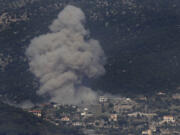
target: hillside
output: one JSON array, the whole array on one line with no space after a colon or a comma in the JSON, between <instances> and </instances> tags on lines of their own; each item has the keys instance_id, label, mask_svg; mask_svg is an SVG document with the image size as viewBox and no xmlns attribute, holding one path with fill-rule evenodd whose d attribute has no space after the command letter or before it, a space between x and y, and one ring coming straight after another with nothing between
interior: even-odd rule
<instances>
[{"instance_id":1,"label":"hillside","mask_svg":"<svg viewBox=\"0 0 180 135\"><path fill-rule=\"evenodd\" d=\"M34 116L18 108L12 107L8 105L4 104L0 102L0 135L64 135L68 134L69 135L76 135L78 134L77 131L70 129L65 129L61 127L55 127L55 126L50 124L45 121Z\"/></svg>"},{"instance_id":2,"label":"hillside","mask_svg":"<svg viewBox=\"0 0 180 135\"><path fill-rule=\"evenodd\" d=\"M129 0L93 0L91 1L75 0L0 0L0 85L0 95L17 102L21 102L26 100L30 100L34 102L38 102L42 99L36 95L36 91L39 90L39 80L30 72L27 59L25 55L25 51L33 38L48 32L48 27L62 9L67 5L74 5L82 9L86 16L86 25L90 32L91 37L99 41L105 53L107 60L105 67L106 71L105 75L97 79L93 79L92 81L84 80L92 89L115 94L122 94L126 96L137 94L143 94L152 95L159 91L170 92L177 92L180 82L180 72L179 68L180 56L179 50L180 36L179 23L180 25L180 5L178 0L153 0L149 1Z\"/></svg>"}]
</instances>

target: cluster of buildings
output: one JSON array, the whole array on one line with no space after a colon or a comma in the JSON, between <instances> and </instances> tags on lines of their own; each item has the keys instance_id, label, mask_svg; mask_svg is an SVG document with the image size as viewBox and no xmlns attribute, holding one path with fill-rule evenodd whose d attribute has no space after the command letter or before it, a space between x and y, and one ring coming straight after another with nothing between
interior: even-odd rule
<instances>
[{"instance_id":1,"label":"cluster of buildings","mask_svg":"<svg viewBox=\"0 0 180 135\"><path fill-rule=\"evenodd\" d=\"M29 112L50 122L58 126L65 126L77 128L85 132L93 132L94 135L98 134L107 135L111 133L111 135L120 133L118 134L141 135L139 134L146 135L154 135L170 132L170 135L175 132L179 133L178 128L177 128L180 124L178 120L178 116L174 116L174 113L165 114L161 114L159 108L158 112L156 109L150 110L154 108L149 107L147 104L148 99L146 98L138 97L138 99L110 97L101 96L96 104L86 105L77 105L79 106L71 105L64 105L53 103L38 106L29 110ZM170 130L167 131L167 125ZM161 94L157 96L162 96Z\"/></svg>"},{"instance_id":2,"label":"cluster of buildings","mask_svg":"<svg viewBox=\"0 0 180 135\"><path fill-rule=\"evenodd\" d=\"M29 19L27 15L27 13L23 13L22 15L18 16L17 17L15 13L15 15L11 15L6 12L5 12L1 14L0 15L0 28L1 30L0 31L4 30L4 29L12 23L18 22L21 21L25 21Z\"/></svg>"}]
</instances>

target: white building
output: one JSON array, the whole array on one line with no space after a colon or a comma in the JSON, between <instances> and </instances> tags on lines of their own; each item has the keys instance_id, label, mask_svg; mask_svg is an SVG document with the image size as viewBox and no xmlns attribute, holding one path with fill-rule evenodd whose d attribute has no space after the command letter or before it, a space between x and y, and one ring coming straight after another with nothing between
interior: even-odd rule
<instances>
[{"instance_id":1,"label":"white building","mask_svg":"<svg viewBox=\"0 0 180 135\"><path fill-rule=\"evenodd\" d=\"M73 122L72 125L75 126L82 126L83 125L82 122Z\"/></svg>"},{"instance_id":2,"label":"white building","mask_svg":"<svg viewBox=\"0 0 180 135\"><path fill-rule=\"evenodd\" d=\"M70 118L66 116L64 117L63 118L62 116L61 121L66 122L70 121Z\"/></svg>"},{"instance_id":3,"label":"white building","mask_svg":"<svg viewBox=\"0 0 180 135\"><path fill-rule=\"evenodd\" d=\"M118 119L118 118L117 114L111 114L110 117L110 119L108 120L113 121L117 121Z\"/></svg>"},{"instance_id":4,"label":"white building","mask_svg":"<svg viewBox=\"0 0 180 135\"><path fill-rule=\"evenodd\" d=\"M108 98L103 96L100 96L99 98L99 102L102 103L109 101L108 100Z\"/></svg>"},{"instance_id":5,"label":"white building","mask_svg":"<svg viewBox=\"0 0 180 135\"><path fill-rule=\"evenodd\" d=\"M28 112L32 113L37 116L40 117L42 116L42 112L39 110L32 110Z\"/></svg>"},{"instance_id":6,"label":"white building","mask_svg":"<svg viewBox=\"0 0 180 135\"><path fill-rule=\"evenodd\" d=\"M173 116L163 116L163 122L167 122L167 123L171 122L175 122L175 120Z\"/></svg>"},{"instance_id":7,"label":"white building","mask_svg":"<svg viewBox=\"0 0 180 135\"><path fill-rule=\"evenodd\" d=\"M152 135L152 131L150 129L146 131L142 131L142 135Z\"/></svg>"},{"instance_id":8,"label":"white building","mask_svg":"<svg viewBox=\"0 0 180 135\"><path fill-rule=\"evenodd\" d=\"M81 115L82 116L86 116L87 113L86 112L82 112Z\"/></svg>"}]
</instances>

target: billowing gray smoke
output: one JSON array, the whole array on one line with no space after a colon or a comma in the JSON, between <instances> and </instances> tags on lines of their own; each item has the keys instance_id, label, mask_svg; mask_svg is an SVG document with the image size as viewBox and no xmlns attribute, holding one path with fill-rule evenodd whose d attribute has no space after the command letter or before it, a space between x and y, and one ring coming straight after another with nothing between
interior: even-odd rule
<instances>
[{"instance_id":1,"label":"billowing gray smoke","mask_svg":"<svg viewBox=\"0 0 180 135\"><path fill-rule=\"evenodd\" d=\"M51 97L51 101L67 104L78 104L82 102L87 103L91 103L96 100L97 94L92 89L87 87L83 85L82 81L85 77L91 79L99 76L105 73L104 65L105 61L104 53L98 41L93 39L86 39L89 35L88 31L84 28L83 24L85 21L85 16L81 9L73 6L68 6L59 14L57 19L53 21L52 25L49 27L51 32L40 36L33 39L27 49L26 54L29 59L30 70L39 78L40 82L40 88L38 92L39 95L49 94Z\"/></svg>"}]
</instances>

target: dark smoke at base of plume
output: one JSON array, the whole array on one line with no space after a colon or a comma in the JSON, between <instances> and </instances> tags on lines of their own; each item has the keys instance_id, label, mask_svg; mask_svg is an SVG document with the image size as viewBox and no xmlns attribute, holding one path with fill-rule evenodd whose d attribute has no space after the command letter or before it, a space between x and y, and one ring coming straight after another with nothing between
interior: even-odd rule
<instances>
[{"instance_id":1,"label":"dark smoke at base of plume","mask_svg":"<svg viewBox=\"0 0 180 135\"><path fill-rule=\"evenodd\" d=\"M30 44L26 51L26 55L29 60L30 71L39 79L40 83L40 89L36 92L40 95L48 94L53 102L68 104L91 103L95 102L97 98L98 94L90 88L83 85L83 78L93 79L104 74L105 72L104 66L105 62L105 57L104 52L101 47L97 40L91 39L86 40L86 37L89 36L89 32L84 28L85 16L81 9L70 5L65 7L63 11L59 13L58 18L54 20L52 24L49 28L51 32L32 39Z\"/></svg>"}]
</instances>

